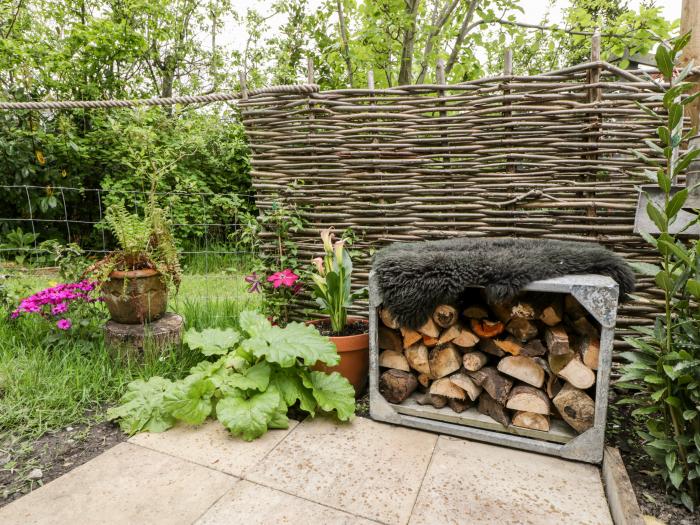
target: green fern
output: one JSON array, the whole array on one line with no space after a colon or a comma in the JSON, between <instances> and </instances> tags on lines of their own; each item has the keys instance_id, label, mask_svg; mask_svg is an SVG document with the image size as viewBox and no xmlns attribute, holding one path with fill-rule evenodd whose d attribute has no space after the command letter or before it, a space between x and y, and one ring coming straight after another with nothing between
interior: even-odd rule
<instances>
[{"instance_id":1,"label":"green fern","mask_svg":"<svg viewBox=\"0 0 700 525\"><path fill-rule=\"evenodd\" d=\"M128 212L123 202L112 204L106 211L105 220L110 230L114 235L119 245L126 255L133 257L148 251L148 247L151 237L151 230L149 221L143 219L137 215Z\"/></svg>"}]
</instances>

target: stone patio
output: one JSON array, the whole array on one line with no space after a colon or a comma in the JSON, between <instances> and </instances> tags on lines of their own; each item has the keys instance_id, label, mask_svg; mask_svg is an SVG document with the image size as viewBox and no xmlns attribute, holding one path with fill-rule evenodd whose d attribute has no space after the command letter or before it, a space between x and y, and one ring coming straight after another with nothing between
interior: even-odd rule
<instances>
[{"instance_id":1,"label":"stone patio","mask_svg":"<svg viewBox=\"0 0 700 525\"><path fill-rule=\"evenodd\" d=\"M210 422L198 429L179 427L162 434L140 434L0 510L0 523L5 525L54 524L260 524L463 524L525 523L534 524L612 524L599 471L594 466L388 425L361 418L344 425L320 418L292 424L288 430L271 432L250 444L230 436L218 422Z\"/></svg>"}]
</instances>

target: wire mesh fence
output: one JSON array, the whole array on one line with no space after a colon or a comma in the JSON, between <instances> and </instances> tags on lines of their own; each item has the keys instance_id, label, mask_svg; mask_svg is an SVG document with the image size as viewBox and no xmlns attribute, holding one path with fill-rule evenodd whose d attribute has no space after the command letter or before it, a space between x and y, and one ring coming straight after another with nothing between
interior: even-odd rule
<instances>
[{"instance_id":1,"label":"wire mesh fence","mask_svg":"<svg viewBox=\"0 0 700 525\"><path fill-rule=\"evenodd\" d=\"M5 283L15 283L34 289L59 278L54 252L46 241L56 241L64 246L72 244L79 246L86 258L98 260L118 246L106 223L105 214L110 204L120 201L131 211L143 214L148 204L148 190L61 187L60 186L0 185L4 203L0 203L0 273ZM156 193L159 202L169 213L173 234L177 242L184 277L179 292L170 302L174 310L210 308L225 315L235 315L246 306L255 304L258 298L249 293L245 278L257 257L256 249L246 234L250 221L254 221L254 198L251 194L169 191Z\"/></svg>"}]
</instances>

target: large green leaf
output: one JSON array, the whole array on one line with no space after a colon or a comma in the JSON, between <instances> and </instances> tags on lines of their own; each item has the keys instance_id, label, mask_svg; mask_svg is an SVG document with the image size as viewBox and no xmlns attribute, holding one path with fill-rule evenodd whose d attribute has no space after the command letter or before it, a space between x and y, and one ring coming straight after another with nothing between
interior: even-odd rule
<instances>
[{"instance_id":1,"label":"large green leaf","mask_svg":"<svg viewBox=\"0 0 700 525\"><path fill-rule=\"evenodd\" d=\"M284 329L274 326L250 325L246 331L252 336L248 339L243 341L242 347L257 358L264 358L269 362L276 363L285 368L296 365L298 359L302 359L305 365L311 366L320 361L331 366L336 365L340 360L334 344L328 338L320 335L315 327L295 322L287 325Z\"/></svg>"},{"instance_id":2,"label":"large green leaf","mask_svg":"<svg viewBox=\"0 0 700 525\"><path fill-rule=\"evenodd\" d=\"M213 329L209 328L200 332L193 329L188 330L185 335L183 341L192 349L197 349L206 356L217 355L227 354L229 349L233 348L240 338L240 334L236 331L232 329Z\"/></svg>"},{"instance_id":3,"label":"large green leaf","mask_svg":"<svg viewBox=\"0 0 700 525\"><path fill-rule=\"evenodd\" d=\"M230 389L234 389L247 390L252 389L260 391L266 390L270 381L271 367L267 362L262 361L240 373L233 373L228 376L221 388L226 396Z\"/></svg>"},{"instance_id":4,"label":"large green leaf","mask_svg":"<svg viewBox=\"0 0 700 525\"><path fill-rule=\"evenodd\" d=\"M655 58L656 64L661 73L668 79L672 77L673 71L673 60L669 51L662 43L657 48Z\"/></svg>"},{"instance_id":5,"label":"large green leaf","mask_svg":"<svg viewBox=\"0 0 700 525\"><path fill-rule=\"evenodd\" d=\"M164 409L163 402L164 395L172 386L172 382L161 377L155 376L146 381L139 379L132 382L127 386L127 391L122 397L119 405L111 408L107 412L108 419L119 419L120 428L127 434L132 435L140 431L161 432L166 430L174 425L175 419Z\"/></svg>"},{"instance_id":6,"label":"large green leaf","mask_svg":"<svg viewBox=\"0 0 700 525\"><path fill-rule=\"evenodd\" d=\"M297 367L290 368L278 368L274 371L270 382L276 386L287 406L292 406L298 399L300 408L314 416L317 405L317 401L314 397L311 389L304 386Z\"/></svg>"},{"instance_id":7,"label":"large green leaf","mask_svg":"<svg viewBox=\"0 0 700 525\"><path fill-rule=\"evenodd\" d=\"M173 386L164 396L164 407L172 416L189 424L196 425L203 423L212 411L212 403L211 399L216 387L210 379L196 376L191 376Z\"/></svg>"},{"instance_id":8,"label":"large green leaf","mask_svg":"<svg viewBox=\"0 0 700 525\"><path fill-rule=\"evenodd\" d=\"M219 400L216 409L217 419L235 435L238 435L248 442L264 434L271 422L280 423L280 418L276 413L280 408L280 393L274 388L269 388L266 392L257 394L249 398L241 396L229 396Z\"/></svg>"},{"instance_id":9,"label":"large green leaf","mask_svg":"<svg viewBox=\"0 0 700 525\"><path fill-rule=\"evenodd\" d=\"M695 279L689 279L686 283L686 288L688 292L697 298L700 298L700 281L699 281Z\"/></svg>"},{"instance_id":10,"label":"large green leaf","mask_svg":"<svg viewBox=\"0 0 700 525\"><path fill-rule=\"evenodd\" d=\"M343 421L349 420L355 414L355 392L353 387L348 380L337 372L329 374L323 372L313 371L303 377L303 383L307 388L311 388L314 396L320 408L325 411L331 411L335 410L339 419Z\"/></svg>"},{"instance_id":11,"label":"large green leaf","mask_svg":"<svg viewBox=\"0 0 700 525\"><path fill-rule=\"evenodd\" d=\"M252 337L264 333L269 330L272 326L269 320L261 313L253 311L243 311L239 317L239 323L242 330Z\"/></svg>"}]
</instances>

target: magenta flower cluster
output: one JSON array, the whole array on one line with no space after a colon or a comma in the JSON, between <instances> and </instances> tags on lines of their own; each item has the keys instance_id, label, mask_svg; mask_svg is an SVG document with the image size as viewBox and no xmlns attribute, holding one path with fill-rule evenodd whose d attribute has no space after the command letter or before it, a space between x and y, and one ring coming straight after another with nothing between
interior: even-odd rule
<instances>
[{"instance_id":1,"label":"magenta flower cluster","mask_svg":"<svg viewBox=\"0 0 700 525\"><path fill-rule=\"evenodd\" d=\"M76 283L64 283L42 290L31 296L22 300L18 308L11 313L11 317L15 319L24 313L31 314L37 314L48 319L58 318L56 325L59 330L69 330L73 324L70 318L65 317L73 303L80 301L90 303L101 300L90 296L90 294L98 285L97 281L84 280Z\"/></svg>"}]
</instances>

